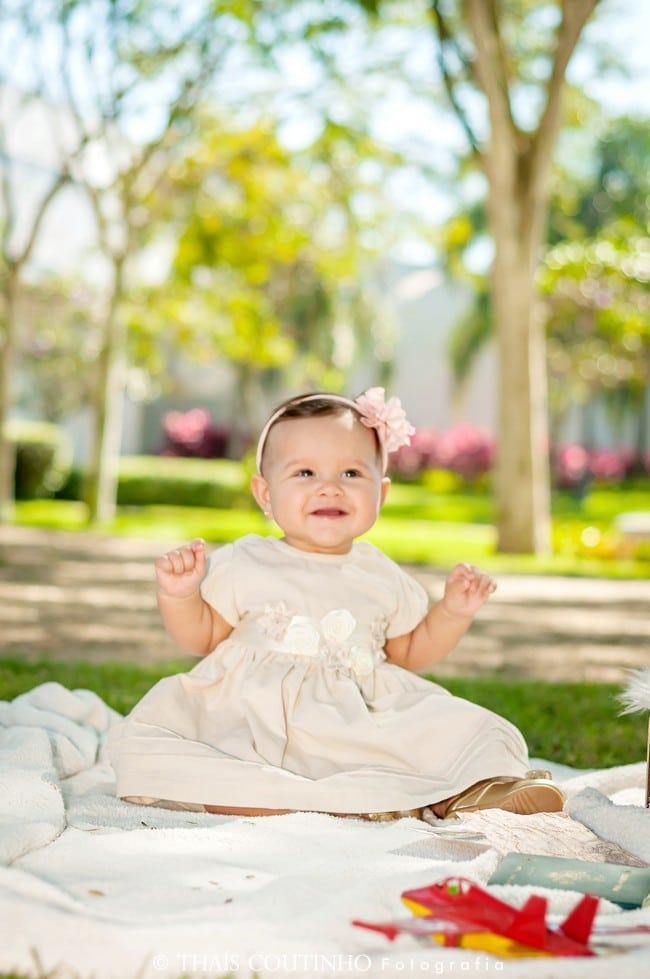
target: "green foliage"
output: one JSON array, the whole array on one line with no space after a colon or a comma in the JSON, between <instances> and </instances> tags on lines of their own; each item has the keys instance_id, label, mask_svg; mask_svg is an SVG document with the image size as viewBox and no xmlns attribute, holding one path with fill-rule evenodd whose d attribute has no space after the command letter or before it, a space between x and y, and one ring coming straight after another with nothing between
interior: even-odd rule
<instances>
[{"instance_id":1,"label":"green foliage","mask_svg":"<svg viewBox=\"0 0 650 979\"><path fill-rule=\"evenodd\" d=\"M363 299L362 270L368 251L360 239L360 221L354 211L355 196L362 192L368 200L374 190L356 174L361 159L379 155L379 149L344 127L325 122L320 137L307 150L291 151L277 137L278 120L266 116L247 126L205 107L200 113L200 131L184 147L155 194L157 208L177 244L165 290L145 289L130 306L129 319L132 351L162 374L165 363L158 340L164 332L166 342L202 363L220 357L232 364L239 376L240 417L249 417L259 384L281 376L294 387L340 387L341 351L337 352L335 324L345 322L353 338L367 329L370 318Z\"/></svg>"},{"instance_id":2,"label":"green foliage","mask_svg":"<svg viewBox=\"0 0 650 979\"><path fill-rule=\"evenodd\" d=\"M639 233L648 228L650 200L650 174L647 163L650 153L650 130L645 118L625 117L602 121L592 105L590 112L593 126L585 129L583 112L580 137L582 144L577 154L574 141L567 140L568 146L561 153L552 178L552 194L549 218L549 242L553 245L570 238L598 237L603 229L624 222ZM576 159L583 165L576 168Z\"/></svg>"},{"instance_id":3,"label":"green foliage","mask_svg":"<svg viewBox=\"0 0 650 979\"><path fill-rule=\"evenodd\" d=\"M250 497L242 466L229 460L214 460L180 459L168 457L131 456L123 458L120 463L118 487L118 504L132 506L146 506L154 504L171 504L179 506L194 506L226 508L249 505Z\"/></svg>"},{"instance_id":4,"label":"green foliage","mask_svg":"<svg viewBox=\"0 0 650 979\"><path fill-rule=\"evenodd\" d=\"M624 391L631 400L641 403L650 378L650 243L646 235L632 235L624 224L605 230L596 238L559 244L548 252L538 275L538 284L546 303L549 367L554 383L555 409L560 410L571 402L585 402L597 392Z\"/></svg>"},{"instance_id":5,"label":"green foliage","mask_svg":"<svg viewBox=\"0 0 650 979\"><path fill-rule=\"evenodd\" d=\"M621 413L639 403L650 377L650 252L648 243L650 188L647 161L650 150L650 136L646 120L626 118L611 121L604 127L593 105L586 107L582 98L570 132L565 132L552 177L552 193L548 227L549 246L538 272L536 283L546 313L551 412L559 419L569 403L584 403L595 396L604 396L609 406ZM460 383L468 376L477 355L493 332L486 279L469 272L471 248L484 232L485 212L481 202L468 204L449 218L439 239L445 250L447 268L472 282L477 296L471 310L457 325L451 337L450 350L453 369ZM588 110L591 128L583 124Z\"/></svg>"},{"instance_id":6,"label":"green foliage","mask_svg":"<svg viewBox=\"0 0 650 979\"><path fill-rule=\"evenodd\" d=\"M247 471L240 463L221 459L215 460L152 456L125 456L120 459L118 475L118 502L120 506L143 507L166 505L185 507L248 508L252 506L248 485ZM83 499L84 474L75 469L58 494L61 499L79 501Z\"/></svg>"},{"instance_id":7,"label":"green foliage","mask_svg":"<svg viewBox=\"0 0 650 979\"><path fill-rule=\"evenodd\" d=\"M639 409L650 377L650 259L648 232L650 225L650 184L647 161L650 150L650 136L646 120L626 118L610 121L597 139L592 135L586 172L576 171L572 158L556 169L549 226L551 244L538 273L538 286L547 311L549 368L554 411L559 416L570 402L584 403L597 394L604 398L615 419L633 408ZM640 431L643 427L642 410L639 414Z\"/></svg>"},{"instance_id":8,"label":"green foliage","mask_svg":"<svg viewBox=\"0 0 650 979\"><path fill-rule=\"evenodd\" d=\"M7 424L7 433L10 439L15 445L16 456L15 479L15 499L28 500L51 496L64 484L71 470L72 460L72 449L68 438L63 430L54 424L21 420L13 420Z\"/></svg>"}]
</instances>

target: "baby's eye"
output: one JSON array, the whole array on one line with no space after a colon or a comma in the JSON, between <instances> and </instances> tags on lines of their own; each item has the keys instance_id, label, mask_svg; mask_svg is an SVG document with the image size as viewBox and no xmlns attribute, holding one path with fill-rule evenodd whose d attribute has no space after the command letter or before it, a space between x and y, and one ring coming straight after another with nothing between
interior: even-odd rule
<instances>
[{"instance_id":1,"label":"baby's eye","mask_svg":"<svg viewBox=\"0 0 650 979\"><path fill-rule=\"evenodd\" d=\"M359 470L355 469L347 469L343 471L343 476L347 478L352 478L360 476Z\"/></svg>"},{"instance_id":2,"label":"baby's eye","mask_svg":"<svg viewBox=\"0 0 650 979\"><path fill-rule=\"evenodd\" d=\"M309 477L313 475L313 471L307 468L303 468L295 472L296 476L304 478Z\"/></svg>"}]
</instances>

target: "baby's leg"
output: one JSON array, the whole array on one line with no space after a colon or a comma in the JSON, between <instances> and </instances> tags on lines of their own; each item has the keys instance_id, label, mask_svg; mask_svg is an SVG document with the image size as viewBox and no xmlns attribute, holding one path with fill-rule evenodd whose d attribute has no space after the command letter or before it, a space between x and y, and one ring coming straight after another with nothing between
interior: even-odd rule
<instances>
[{"instance_id":1,"label":"baby's leg","mask_svg":"<svg viewBox=\"0 0 650 979\"><path fill-rule=\"evenodd\" d=\"M211 813L228 815L261 816L267 816L285 814L290 814L295 810L281 809L260 809L244 807L226 807L216 806L205 804L204 811Z\"/></svg>"},{"instance_id":2,"label":"baby's leg","mask_svg":"<svg viewBox=\"0 0 650 979\"><path fill-rule=\"evenodd\" d=\"M142 796L128 796L121 799L132 804L157 807L177 811L203 812L207 810L203 804L189 803Z\"/></svg>"},{"instance_id":3,"label":"baby's leg","mask_svg":"<svg viewBox=\"0 0 650 979\"><path fill-rule=\"evenodd\" d=\"M421 818L422 809L399 812L355 813L322 813L341 818L352 818L375 821L392 820L409 816L417 818ZM224 807L205 805L205 811L218 814L262 816L272 815L289 814L297 810L250 809L252 808Z\"/></svg>"},{"instance_id":4,"label":"baby's leg","mask_svg":"<svg viewBox=\"0 0 650 979\"><path fill-rule=\"evenodd\" d=\"M208 804L187 803L141 796L122 797L123 801L129 802L134 804L150 806L179 811L205 812L224 815L251 816L270 816L288 814L301 810L217 806ZM417 809L399 812L347 813L323 813L341 818L353 818L374 821L385 821L408 817L421 818L422 810ZM441 806L448 806L447 802L441 804Z\"/></svg>"}]
</instances>

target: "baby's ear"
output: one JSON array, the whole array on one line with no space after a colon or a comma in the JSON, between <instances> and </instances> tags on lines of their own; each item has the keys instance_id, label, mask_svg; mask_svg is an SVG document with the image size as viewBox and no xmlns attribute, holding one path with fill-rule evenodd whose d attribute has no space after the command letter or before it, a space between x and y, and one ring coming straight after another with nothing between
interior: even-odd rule
<instances>
[{"instance_id":1,"label":"baby's ear","mask_svg":"<svg viewBox=\"0 0 650 979\"><path fill-rule=\"evenodd\" d=\"M251 491L257 503L260 507L262 511L266 513L270 508L270 494L268 484L262 475L255 473L251 479Z\"/></svg>"},{"instance_id":2,"label":"baby's ear","mask_svg":"<svg viewBox=\"0 0 650 979\"><path fill-rule=\"evenodd\" d=\"M382 479L380 493L380 506L384 507L383 506L386 500L391 485L391 481L389 477L383 477Z\"/></svg>"}]
</instances>

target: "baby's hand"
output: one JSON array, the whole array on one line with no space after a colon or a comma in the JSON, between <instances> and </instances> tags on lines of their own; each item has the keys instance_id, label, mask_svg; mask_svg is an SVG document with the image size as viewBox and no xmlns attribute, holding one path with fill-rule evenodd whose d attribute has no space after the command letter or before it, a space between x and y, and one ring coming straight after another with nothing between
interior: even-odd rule
<instances>
[{"instance_id":1,"label":"baby's hand","mask_svg":"<svg viewBox=\"0 0 650 979\"><path fill-rule=\"evenodd\" d=\"M496 589L496 582L489 576L482 573L475 567L465 563L461 563L455 566L446 579L445 588L442 604L448 614L456 616L474 616L478 610L487 599Z\"/></svg>"},{"instance_id":2,"label":"baby's hand","mask_svg":"<svg viewBox=\"0 0 650 979\"><path fill-rule=\"evenodd\" d=\"M202 539L195 539L189 544L166 553L156 561L155 569L159 592L175 598L187 598L197 591L206 571L206 544Z\"/></svg>"}]
</instances>

